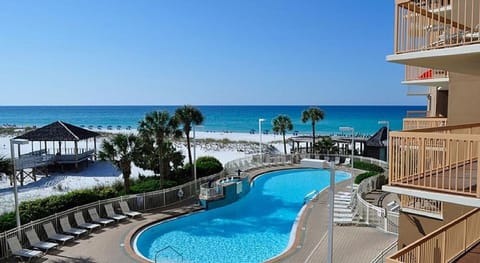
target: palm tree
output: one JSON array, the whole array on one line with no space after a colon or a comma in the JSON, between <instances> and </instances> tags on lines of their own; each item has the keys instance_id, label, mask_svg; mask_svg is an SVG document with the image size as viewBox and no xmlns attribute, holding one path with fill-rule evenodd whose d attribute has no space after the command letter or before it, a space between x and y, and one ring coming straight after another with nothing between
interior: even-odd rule
<instances>
[{"instance_id":1,"label":"palm tree","mask_svg":"<svg viewBox=\"0 0 480 263\"><path fill-rule=\"evenodd\" d=\"M185 133L187 141L187 147L190 166L191 165L193 164L192 159L191 152L190 139L189 135L192 128L192 124L195 125L199 125L203 123L204 119L203 115L202 114L198 109L194 107L189 105L185 105L185 106L176 109L175 113L175 117L179 123L183 124L183 132Z\"/></svg>"},{"instance_id":2,"label":"palm tree","mask_svg":"<svg viewBox=\"0 0 480 263\"><path fill-rule=\"evenodd\" d=\"M312 145L315 145L315 126L316 122L317 122L324 119L324 113L320 108L316 107L311 107L308 109L303 111L302 114L302 122L305 123L310 120L311 121L312 129L313 142Z\"/></svg>"},{"instance_id":3,"label":"palm tree","mask_svg":"<svg viewBox=\"0 0 480 263\"><path fill-rule=\"evenodd\" d=\"M293 125L291 120L288 116L284 115L278 115L272 122L273 130L274 132L281 133L283 137L284 150L284 154L287 154L286 147L285 134L287 130L289 131L293 130Z\"/></svg>"},{"instance_id":4,"label":"palm tree","mask_svg":"<svg viewBox=\"0 0 480 263\"><path fill-rule=\"evenodd\" d=\"M128 135L124 134L116 134L111 138L104 141L100 153L99 151L99 156L101 160L106 160L110 161L115 165L122 171L124 182L125 192L128 193L129 192L131 169L131 163L134 161L136 152L137 150L136 143L138 139L135 135L131 134Z\"/></svg>"},{"instance_id":5,"label":"palm tree","mask_svg":"<svg viewBox=\"0 0 480 263\"><path fill-rule=\"evenodd\" d=\"M167 148L166 144L171 137L181 137L181 132L178 128L178 123L175 118L171 118L168 111L155 111L149 113L145 116L144 120L140 121L138 130L141 137L152 139L156 145L158 151L159 165L159 170L161 175L167 177L169 172L168 166L164 164L166 163L164 156Z\"/></svg>"},{"instance_id":6,"label":"palm tree","mask_svg":"<svg viewBox=\"0 0 480 263\"><path fill-rule=\"evenodd\" d=\"M11 159L8 159L4 156L0 156L0 172L5 174L8 175L12 174L13 166Z\"/></svg>"}]
</instances>

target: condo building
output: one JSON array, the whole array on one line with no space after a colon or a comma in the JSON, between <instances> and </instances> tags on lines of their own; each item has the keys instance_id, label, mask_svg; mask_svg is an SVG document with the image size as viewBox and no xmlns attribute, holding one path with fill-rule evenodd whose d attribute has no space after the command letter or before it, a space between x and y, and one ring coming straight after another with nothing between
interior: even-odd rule
<instances>
[{"instance_id":1,"label":"condo building","mask_svg":"<svg viewBox=\"0 0 480 263\"><path fill-rule=\"evenodd\" d=\"M472 254L472 249L478 249L480 238L480 188L476 186L480 179L480 88L480 0L395 0L395 18L394 53L387 56L387 61L405 65L405 78L403 82L408 88L408 95L427 96L427 110L423 112L409 112L404 120L402 131L390 132L389 142L389 172L388 185L383 186L383 190L398 194L401 202L398 243L398 251L387 259L387 262L450 262L456 260L460 262L480 262Z\"/></svg>"}]
</instances>

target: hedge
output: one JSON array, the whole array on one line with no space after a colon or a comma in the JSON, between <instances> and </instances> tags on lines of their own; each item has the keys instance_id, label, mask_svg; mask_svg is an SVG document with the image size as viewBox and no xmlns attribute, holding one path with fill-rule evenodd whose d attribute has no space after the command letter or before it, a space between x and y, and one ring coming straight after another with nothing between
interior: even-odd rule
<instances>
[{"instance_id":1,"label":"hedge","mask_svg":"<svg viewBox=\"0 0 480 263\"><path fill-rule=\"evenodd\" d=\"M43 218L53 214L73 208L77 206L83 205L100 200L112 198L124 195L123 184L119 186L115 184L111 186L96 187L91 189L75 190L62 195L56 195L29 201L25 201L21 202L19 207L21 222L29 222ZM131 190L130 194L141 193L151 191L160 190L160 181L158 177L145 177L147 178L132 181ZM10 212L0 216L0 233L16 227L15 212ZM168 188L177 185L176 181L162 180L163 188Z\"/></svg>"},{"instance_id":2,"label":"hedge","mask_svg":"<svg viewBox=\"0 0 480 263\"><path fill-rule=\"evenodd\" d=\"M367 171L367 172L360 174L354 178L356 179L354 180L355 184L359 184L365 179L379 174L385 171L384 170L383 168L377 165L369 163L359 161L355 161L354 164L354 168L355 168Z\"/></svg>"}]
</instances>

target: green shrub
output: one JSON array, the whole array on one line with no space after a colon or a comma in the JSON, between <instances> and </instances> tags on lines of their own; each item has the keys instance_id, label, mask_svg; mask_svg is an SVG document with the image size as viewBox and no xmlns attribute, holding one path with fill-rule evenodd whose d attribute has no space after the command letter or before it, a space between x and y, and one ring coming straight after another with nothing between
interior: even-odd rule
<instances>
[{"instance_id":1,"label":"green shrub","mask_svg":"<svg viewBox=\"0 0 480 263\"><path fill-rule=\"evenodd\" d=\"M16 227L16 223L15 214L14 212L10 212L2 215L0 215L0 232L6 231L7 230Z\"/></svg>"},{"instance_id":2,"label":"green shrub","mask_svg":"<svg viewBox=\"0 0 480 263\"><path fill-rule=\"evenodd\" d=\"M379 174L385 171L384 170L383 168L377 165L369 163L359 161L355 161L354 164L354 168L355 168L367 171L367 172L360 174L354 178L356 179L354 180L355 184L359 184L365 179Z\"/></svg>"},{"instance_id":3,"label":"green shrub","mask_svg":"<svg viewBox=\"0 0 480 263\"><path fill-rule=\"evenodd\" d=\"M198 178L211 175L222 171L223 169L221 162L214 157L208 156L204 156L202 157L201 157L196 160L197 176Z\"/></svg>"},{"instance_id":4,"label":"green shrub","mask_svg":"<svg viewBox=\"0 0 480 263\"><path fill-rule=\"evenodd\" d=\"M369 177L371 177L379 174L379 173L374 171L370 171L368 172L367 172L360 174L359 175L355 177L355 184L359 184L365 179Z\"/></svg>"},{"instance_id":5,"label":"green shrub","mask_svg":"<svg viewBox=\"0 0 480 263\"><path fill-rule=\"evenodd\" d=\"M359 161L355 161L354 164L354 168L361 169L359 170L372 171L377 171L375 172L380 173L384 172L384 169L381 167L377 165L369 163Z\"/></svg>"},{"instance_id":6,"label":"green shrub","mask_svg":"<svg viewBox=\"0 0 480 263\"><path fill-rule=\"evenodd\" d=\"M123 194L123 186L113 185L115 186L98 186L91 189L75 190L62 195L56 195L29 201L20 202L20 208L19 206L21 222L26 223L63 211L82 205L105 199L117 197ZM132 193L141 193L160 189L160 177L144 177L141 179L132 181L131 190ZM15 213L12 212L0 215L0 233L16 227ZM162 177L162 188L168 188L178 185L177 181L165 180ZM118 191L120 187L122 191Z\"/></svg>"},{"instance_id":7,"label":"green shrub","mask_svg":"<svg viewBox=\"0 0 480 263\"><path fill-rule=\"evenodd\" d=\"M130 186L130 189L131 193L140 193L158 190L160 189L160 179L157 177L145 177L144 179L136 181L135 183Z\"/></svg>"}]
</instances>

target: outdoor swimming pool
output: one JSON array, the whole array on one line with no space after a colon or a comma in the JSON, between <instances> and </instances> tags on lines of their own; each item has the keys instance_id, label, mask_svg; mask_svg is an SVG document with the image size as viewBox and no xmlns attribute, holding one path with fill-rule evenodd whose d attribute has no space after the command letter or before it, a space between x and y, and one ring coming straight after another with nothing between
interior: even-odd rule
<instances>
[{"instance_id":1,"label":"outdoor swimming pool","mask_svg":"<svg viewBox=\"0 0 480 263\"><path fill-rule=\"evenodd\" d=\"M144 257L154 261L157 253L157 262L262 262L280 254L288 247L293 224L304 203L304 196L314 190L320 191L329 185L329 171L321 169L290 169L267 173L255 179L251 191L242 199L232 204L219 208L193 214L148 227L135 238L133 246L137 252ZM340 171L336 171L336 182L350 178L350 174Z\"/></svg>"}]
</instances>

